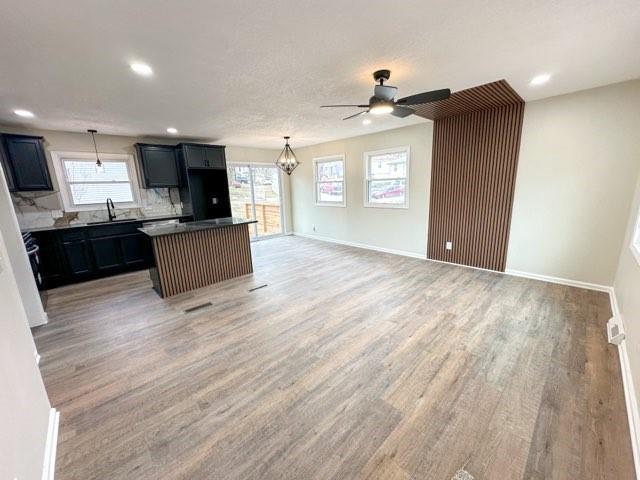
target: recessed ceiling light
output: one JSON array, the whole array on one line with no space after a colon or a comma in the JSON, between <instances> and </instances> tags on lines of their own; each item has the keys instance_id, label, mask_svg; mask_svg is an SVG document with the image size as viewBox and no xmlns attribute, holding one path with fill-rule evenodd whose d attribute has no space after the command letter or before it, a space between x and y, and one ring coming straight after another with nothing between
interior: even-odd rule
<instances>
[{"instance_id":1,"label":"recessed ceiling light","mask_svg":"<svg viewBox=\"0 0 640 480\"><path fill-rule=\"evenodd\" d=\"M14 112L17 115L21 117L28 118L33 118L34 116L34 114L30 111L22 109L15 109Z\"/></svg>"},{"instance_id":2,"label":"recessed ceiling light","mask_svg":"<svg viewBox=\"0 0 640 480\"><path fill-rule=\"evenodd\" d=\"M152 68L148 65L143 63L132 63L131 65L130 63L130 68L136 73L142 76L150 76L154 73L153 72Z\"/></svg>"},{"instance_id":3,"label":"recessed ceiling light","mask_svg":"<svg viewBox=\"0 0 640 480\"><path fill-rule=\"evenodd\" d=\"M550 80L551 76L550 74L541 74L532 78L530 82L530 85L534 86L538 86L543 84Z\"/></svg>"},{"instance_id":4,"label":"recessed ceiling light","mask_svg":"<svg viewBox=\"0 0 640 480\"><path fill-rule=\"evenodd\" d=\"M371 119L366 118L362 121L363 125L367 125L371 124Z\"/></svg>"},{"instance_id":5,"label":"recessed ceiling light","mask_svg":"<svg viewBox=\"0 0 640 480\"><path fill-rule=\"evenodd\" d=\"M172 127L169 127L165 130L170 134L177 134L178 132L176 128Z\"/></svg>"}]
</instances>

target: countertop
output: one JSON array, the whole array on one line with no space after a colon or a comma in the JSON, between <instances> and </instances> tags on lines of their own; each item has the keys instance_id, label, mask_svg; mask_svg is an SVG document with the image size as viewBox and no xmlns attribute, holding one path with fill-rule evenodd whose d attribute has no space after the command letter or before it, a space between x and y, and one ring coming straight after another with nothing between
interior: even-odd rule
<instances>
[{"instance_id":1,"label":"countertop","mask_svg":"<svg viewBox=\"0 0 640 480\"><path fill-rule=\"evenodd\" d=\"M229 227L230 226L257 223L257 220L248 220L232 217L223 218L173 224L151 226L137 229L151 237L175 234L195 232L212 229Z\"/></svg>"},{"instance_id":2,"label":"countertop","mask_svg":"<svg viewBox=\"0 0 640 480\"><path fill-rule=\"evenodd\" d=\"M116 217L116 220L111 222L107 221L98 222L76 223L66 225L54 226L54 225L42 227L26 228L21 229L21 233L32 232L53 231L77 228L95 227L99 226L124 224L136 222L142 222L142 223L185 218L190 217L187 215L172 215L170 216L144 217L140 218L130 218L119 220Z\"/></svg>"}]
</instances>

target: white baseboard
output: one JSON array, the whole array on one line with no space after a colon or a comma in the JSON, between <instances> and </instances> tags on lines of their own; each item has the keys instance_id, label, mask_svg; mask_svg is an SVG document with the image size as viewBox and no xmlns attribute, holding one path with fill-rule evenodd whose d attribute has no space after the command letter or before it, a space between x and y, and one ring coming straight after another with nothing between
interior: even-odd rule
<instances>
[{"instance_id":1,"label":"white baseboard","mask_svg":"<svg viewBox=\"0 0 640 480\"><path fill-rule=\"evenodd\" d=\"M348 246L415 258L441 263L495 273L502 273L508 275L532 279L570 286L609 293L613 290L611 286L602 285L558 277L549 276L509 269L504 272L495 271L482 268L430 259L426 258L426 254L420 254L406 251L374 246L372 245L347 241L321 235L297 232L293 232L292 235Z\"/></svg>"},{"instance_id":2,"label":"white baseboard","mask_svg":"<svg viewBox=\"0 0 640 480\"><path fill-rule=\"evenodd\" d=\"M303 233L297 232L293 232L293 235L317 240L327 242L343 245L386 253L425 260L427 255L402 250L392 249L354 242L346 241L320 235Z\"/></svg>"},{"instance_id":3,"label":"white baseboard","mask_svg":"<svg viewBox=\"0 0 640 480\"><path fill-rule=\"evenodd\" d=\"M43 316L36 322L32 324L30 322L29 327L32 328L44 325L48 323L48 314L47 312L43 312Z\"/></svg>"},{"instance_id":4,"label":"white baseboard","mask_svg":"<svg viewBox=\"0 0 640 480\"><path fill-rule=\"evenodd\" d=\"M54 480L56 454L58 437L59 421L59 413L55 408L51 408L49 418L48 432L45 447L45 453L43 467L42 480Z\"/></svg>"},{"instance_id":5,"label":"white baseboard","mask_svg":"<svg viewBox=\"0 0 640 480\"><path fill-rule=\"evenodd\" d=\"M542 275L533 273L525 272L509 269L507 269L504 273L508 275L538 280L580 288L605 292L609 293L612 291L612 287L608 286L585 282L565 278Z\"/></svg>"},{"instance_id":6,"label":"white baseboard","mask_svg":"<svg viewBox=\"0 0 640 480\"><path fill-rule=\"evenodd\" d=\"M625 338L618 347L621 369L627 414L631 439L632 449L636 475L636 479L640 479L640 413L628 355L627 346L627 339ZM624 327L624 318L621 316L614 288L611 288L609 292L612 312L613 316L619 317L623 324L623 331L627 331Z\"/></svg>"}]
</instances>

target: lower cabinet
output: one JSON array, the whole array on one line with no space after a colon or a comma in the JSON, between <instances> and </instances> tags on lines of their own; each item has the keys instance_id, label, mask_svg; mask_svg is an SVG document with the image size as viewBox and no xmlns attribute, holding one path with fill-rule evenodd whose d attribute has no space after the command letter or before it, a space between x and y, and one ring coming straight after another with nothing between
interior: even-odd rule
<instances>
[{"instance_id":1,"label":"lower cabinet","mask_svg":"<svg viewBox=\"0 0 640 480\"><path fill-rule=\"evenodd\" d=\"M152 260L152 248L149 237L148 237L140 232L132 234L124 235L120 238L120 244L122 252L122 258L123 262L127 267L146 266L151 264Z\"/></svg>"},{"instance_id":2,"label":"lower cabinet","mask_svg":"<svg viewBox=\"0 0 640 480\"><path fill-rule=\"evenodd\" d=\"M92 264L87 240L81 240L63 241L63 247L68 267L68 272L70 275L85 276L92 273Z\"/></svg>"},{"instance_id":3,"label":"lower cabinet","mask_svg":"<svg viewBox=\"0 0 640 480\"><path fill-rule=\"evenodd\" d=\"M96 271L102 273L110 273L115 270L119 270L123 265L122 256L120 250L120 242L119 237L115 236L110 237L96 238L90 239L91 249L93 254Z\"/></svg>"},{"instance_id":4,"label":"lower cabinet","mask_svg":"<svg viewBox=\"0 0 640 480\"><path fill-rule=\"evenodd\" d=\"M32 233L36 243L40 246L40 274L43 280L42 288L47 289L91 279L150 267L153 259L151 242L148 237L137 230L142 224L141 222L131 222L123 224L91 226L62 230L52 230Z\"/></svg>"}]
</instances>

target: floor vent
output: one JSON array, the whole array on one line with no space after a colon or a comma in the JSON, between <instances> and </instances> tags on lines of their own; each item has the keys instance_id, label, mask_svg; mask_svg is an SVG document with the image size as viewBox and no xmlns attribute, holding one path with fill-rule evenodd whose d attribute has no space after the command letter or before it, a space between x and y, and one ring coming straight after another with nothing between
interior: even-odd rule
<instances>
[{"instance_id":1,"label":"floor vent","mask_svg":"<svg viewBox=\"0 0 640 480\"><path fill-rule=\"evenodd\" d=\"M184 313L191 313L191 312L212 306L212 304L211 302L208 302L191 307L190 307L184 310Z\"/></svg>"},{"instance_id":2,"label":"floor vent","mask_svg":"<svg viewBox=\"0 0 640 480\"><path fill-rule=\"evenodd\" d=\"M249 292L252 292L259 289L266 287L269 284L265 284L249 289Z\"/></svg>"},{"instance_id":3,"label":"floor vent","mask_svg":"<svg viewBox=\"0 0 640 480\"><path fill-rule=\"evenodd\" d=\"M461 469L462 470L458 470L451 480L474 480L474 477L469 473L465 470Z\"/></svg>"}]
</instances>

